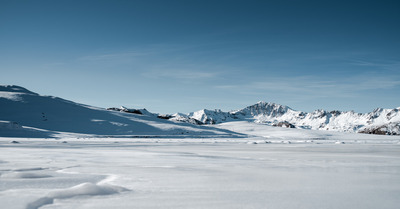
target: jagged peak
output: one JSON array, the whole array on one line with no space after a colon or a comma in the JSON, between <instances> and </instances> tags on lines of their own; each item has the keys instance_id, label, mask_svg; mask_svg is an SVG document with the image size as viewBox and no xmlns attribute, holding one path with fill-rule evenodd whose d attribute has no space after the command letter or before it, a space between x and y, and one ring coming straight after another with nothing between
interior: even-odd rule
<instances>
[{"instance_id":1,"label":"jagged peak","mask_svg":"<svg viewBox=\"0 0 400 209\"><path fill-rule=\"evenodd\" d=\"M337 110L333 110L328 112L330 113L330 114L334 116L338 116L338 115L342 114L342 111Z\"/></svg>"},{"instance_id":2,"label":"jagged peak","mask_svg":"<svg viewBox=\"0 0 400 209\"><path fill-rule=\"evenodd\" d=\"M264 105L268 103L264 101L258 101L256 104Z\"/></svg>"},{"instance_id":3,"label":"jagged peak","mask_svg":"<svg viewBox=\"0 0 400 209\"><path fill-rule=\"evenodd\" d=\"M292 109L288 107L288 106L275 103L271 102L260 101L255 104L248 106L245 108L261 107L269 107L278 108L282 108L286 110L290 109Z\"/></svg>"},{"instance_id":4,"label":"jagged peak","mask_svg":"<svg viewBox=\"0 0 400 209\"><path fill-rule=\"evenodd\" d=\"M372 111L375 112L381 112L385 109L379 107L377 108L376 108Z\"/></svg>"},{"instance_id":5,"label":"jagged peak","mask_svg":"<svg viewBox=\"0 0 400 209\"><path fill-rule=\"evenodd\" d=\"M232 111L229 113L234 114L240 114L245 115L247 114L255 116L257 115L261 115L276 116L285 114L288 110L292 110L287 106L286 106L270 102L259 101L256 104L248 106L245 108L236 111Z\"/></svg>"},{"instance_id":6,"label":"jagged peak","mask_svg":"<svg viewBox=\"0 0 400 209\"><path fill-rule=\"evenodd\" d=\"M170 116L177 117L183 117L187 118L188 117L187 114L182 113L178 112L173 114Z\"/></svg>"},{"instance_id":7,"label":"jagged peak","mask_svg":"<svg viewBox=\"0 0 400 209\"><path fill-rule=\"evenodd\" d=\"M210 109L202 109L194 112L191 113L194 114L192 113L203 114L218 113L222 113L224 112L220 109L208 110Z\"/></svg>"}]
</instances>

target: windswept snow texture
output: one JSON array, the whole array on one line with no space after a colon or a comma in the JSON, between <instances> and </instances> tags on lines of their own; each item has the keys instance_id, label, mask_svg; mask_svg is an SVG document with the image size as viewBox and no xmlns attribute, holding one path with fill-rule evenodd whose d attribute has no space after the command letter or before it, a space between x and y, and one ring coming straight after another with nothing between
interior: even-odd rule
<instances>
[{"instance_id":1,"label":"windswept snow texture","mask_svg":"<svg viewBox=\"0 0 400 209\"><path fill-rule=\"evenodd\" d=\"M176 123L171 121L160 119L150 113L142 114L132 114L124 112L111 111L76 103L56 97L39 95L19 86L0 86L0 136L7 137L58 137L70 134L95 135L110 136L115 135L124 136L155 136L162 137L179 136L184 137L189 136L210 137L217 136L221 137L226 136L232 137L237 134L223 130L219 130L215 128L203 127L185 123Z\"/></svg>"},{"instance_id":2,"label":"windswept snow texture","mask_svg":"<svg viewBox=\"0 0 400 209\"><path fill-rule=\"evenodd\" d=\"M93 184L93 183L86 182L66 189L62 189L50 192L47 196L41 198L27 205L26 209L37 209L45 205L52 204L54 203L54 200L61 199L65 199L77 197L82 196L88 196L109 195L119 193L125 191L129 191L122 187L110 185Z\"/></svg>"},{"instance_id":3,"label":"windswept snow texture","mask_svg":"<svg viewBox=\"0 0 400 209\"><path fill-rule=\"evenodd\" d=\"M214 124L232 121L237 121L241 120L272 125L286 126L287 127L292 125L297 128L303 129L324 130L344 132L356 132L393 135L400 135L400 108L388 109L377 108L372 112L364 114L347 111L349 112L319 110L309 113L294 110L286 106L273 103L259 102L257 104L249 106L243 109L229 112L224 112L220 110L202 110L188 114L188 117L199 121L205 124Z\"/></svg>"},{"instance_id":4,"label":"windswept snow texture","mask_svg":"<svg viewBox=\"0 0 400 209\"><path fill-rule=\"evenodd\" d=\"M270 133L269 137L239 138L232 139L226 138L169 139L161 138L96 138L82 139L64 138L67 144L55 139L0 138L0 207L10 209L94 209L108 209L112 208L125 209L135 208L148 209L170 208L179 209L234 209L249 208L290 209L336 209L340 208L363 209L398 209L400 204L400 150L399 137L340 133L335 137L327 136L328 132L316 131L309 135L309 130L291 129L292 134L297 133L300 138L290 136L280 128L251 123L244 127L236 122L228 124L233 129L242 129L254 135L263 133L262 128L281 130ZM314 135L324 139L304 140ZM8 143L13 139L20 143Z\"/></svg>"}]
</instances>

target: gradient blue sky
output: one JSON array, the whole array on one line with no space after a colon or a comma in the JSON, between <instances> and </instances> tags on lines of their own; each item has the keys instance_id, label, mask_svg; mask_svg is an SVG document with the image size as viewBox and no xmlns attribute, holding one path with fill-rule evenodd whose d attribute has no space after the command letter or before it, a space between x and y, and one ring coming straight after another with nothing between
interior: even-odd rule
<instances>
[{"instance_id":1,"label":"gradient blue sky","mask_svg":"<svg viewBox=\"0 0 400 209\"><path fill-rule=\"evenodd\" d=\"M163 0L129 1L74 0L65 1L39 1L0 0L0 83L20 85L41 94L58 96L67 99L100 107L123 106L135 108L144 107L153 112L166 113L182 112L186 113L204 108L228 110L237 109L262 101L273 102L287 105L297 110L312 111L316 109L370 111L377 107L391 108L400 107L400 0L354 1L329 0L307 1L287 0L241 1L195 0L169 1Z\"/></svg>"}]
</instances>

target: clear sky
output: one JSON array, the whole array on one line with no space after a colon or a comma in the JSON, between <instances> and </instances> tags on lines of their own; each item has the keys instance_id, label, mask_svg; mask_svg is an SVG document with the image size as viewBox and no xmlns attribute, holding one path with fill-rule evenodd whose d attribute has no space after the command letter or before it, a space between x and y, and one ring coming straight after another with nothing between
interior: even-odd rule
<instances>
[{"instance_id":1,"label":"clear sky","mask_svg":"<svg viewBox=\"0 0 400 209\"><path fill-rule=\"evenodd\" d=\"M228 110L238 109L262 101L284 104L297 110L310 111L317 109L336 110L353 110L357 112L368 112L377 107L390 108L400 107L400 0L357 1L351 0L304 0L244 1L194 0L151 0L135 1L111 0L107 1L95 0L47 0L24 1L14 0L0 0L0 83L20 85L43 95L53 95L78 102L101 107L124 106L135 108L146 108L150 111L162 113L189 112L205 108Z\"/></svg>"}]
</instances>

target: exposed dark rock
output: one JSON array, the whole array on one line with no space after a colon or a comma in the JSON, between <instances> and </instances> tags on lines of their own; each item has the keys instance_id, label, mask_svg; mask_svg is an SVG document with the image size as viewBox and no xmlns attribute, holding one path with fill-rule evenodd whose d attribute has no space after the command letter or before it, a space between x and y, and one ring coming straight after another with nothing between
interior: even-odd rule
<instances>
[{"instance_id":1,"label":"exposed dark rock","mask_svg":"<svg viewBox=\"0 0 400 209\"><path fill-rule=\"evenodd\" d=\"M120 108L110 107L112 108L107 108L107 110L116 111L121 111L121 109Z\"/></svg>"},{"instance_id":2,"label":"exposed dark rock","mask_svg":"<svg viewBox=\"0 0 400 209\"><path fill-rule=\"evenodd\" d=\"M364 130L359 131L359 133L373 134L384 135L398 135L400 131L400 123L388 123L390 124L381 125L383 126L365 128Z\"/></svg>"},{"instance_id":3,"label":"exposed dark rock","mask_svg":"<svg viewBox=\"0 0 400 209\"><path fill-rule=\"evenodd\" d=\"M329 113L333 115L333 116L337 116L341 114L343 112L336 110L334 110Z\"/></svg>"},{"instance_id":4,"label":"exposed dark rock","mask_svg":"<svg viewBox=\"0 0 400 209\"><path fill-rule=\"evenodd\" d=\"M190 118L189 121L191 124L202 125L203 125L205 124L200 121L196 119L192 118Z\"/></svg>"},{"instance_id":5,"label":"exposed dark rock","mask_svg":"<svg viewBox=\"0 0 400 209\"><path fill-rule=\"evenodd\" d=\"M196 119L192 118L175 117L174 117L170 118L175 121L184 122L197 125L204 125L204 123Z\"/></svg>"},{"instance_id":6,"label":"exposed dark rock","mask_svg":"<svg viewBox=\"0 0 400 209\"><path fill-rule=\"evenodd\" d=\"M107 108L107 110L115 111L124 112L138 114L143 114L141 110L137 109L133 109L121 108L117 108L113 107L111 108ZM146 110L145 108L144 110Z\"/></svg>"},{"instance_id":7,"label":"exposed dark rock","mask_svg":"<svg viewBox=\"0 0 400 209\"><path fill-rule=\"evenodd\" d=\"M366 129L362 131L358 132L360 133L373 134L382 135L386 135L386 131L384 131L379 128L373 128L371 129Z\"/></svg>"},{"instance_id":8,"label":"exposed dark rock","mask_svg":"<svg viewBox=\"0 0 400 209\"><path fill-rule=\"evenodd\" d=\"M131 113L138 114L143 114L140 110L134 109L124 109L123 112Z\"/></svg>"},{"instance_id":9,"label":"exposed dark rock","mask_svg":"<svg viewBox=\"0 0 400 209\"><path fill-rule=\"evenodd\" d=\"M173 116L169 115L163 115L159 114L161 115L156 116L161 119L166 119L167 120L173 118Z\"/></svg>"},{"instance_id":10,"label":"exposed dark rock","mask_svg":"<svg viewBox=\"0 0 400 209\"><path fill-rule=\"evenodd\" d=\"M305 118L306 114L307 113L301 112L298 114L298 117L302 119Z\"/></svg>"},{"instance_id":11,"label":"exposed dark rock","mask_svg":"<svg viewBox=\"0 0 400 209\"><path fill-rule=\"evenodd\" d=\"M273 126L279 127L294 128L295 128L295 125L292 124L286 121L282 122L280 122L276 124L273 124Z\"/></svg>"},{"instance_id":12,"label":"exposed dark rock","mask_svg":"<svg viewBox=\"0 0 400 209\"><path fill-rule=\"evenodd\" d=\"M214 119L210 119L208 117L205 121L205 124L216 124L215 120Z\"/></svg>"},{"instance_id":13,"label":"exposed dark rock","mask_svg":"<svg viewBox=\"0 0 400 209\"><path fill-rule=\"evenodd\" d=\"M316 111L312 112L313 118L322 118L326 116L327 116L327 112L324 110L314 110Z\"/></svg>"},{"instance_id":14,"label":"exposed dark rock","mask_svg":"<svg viewBox=\"0 0 400 209\"><path fill-rule=\"evenodd\" d=\"M396 109L393 109L393 110L389 112L386 116L387 119L389 120L393 118L398 112L400 110Z\"/></svg>"}]
</instances>

